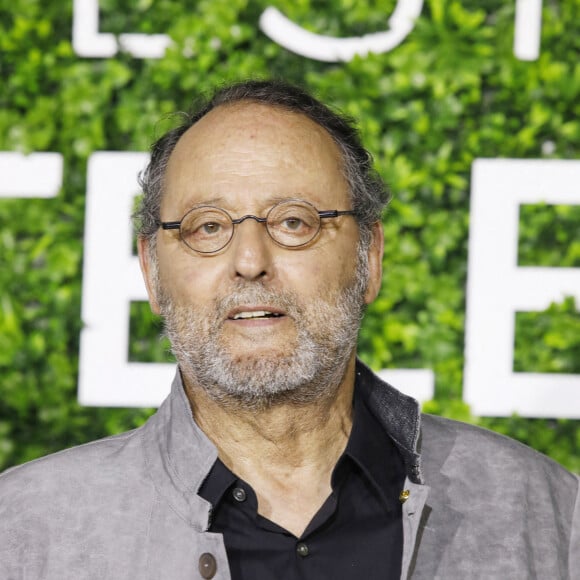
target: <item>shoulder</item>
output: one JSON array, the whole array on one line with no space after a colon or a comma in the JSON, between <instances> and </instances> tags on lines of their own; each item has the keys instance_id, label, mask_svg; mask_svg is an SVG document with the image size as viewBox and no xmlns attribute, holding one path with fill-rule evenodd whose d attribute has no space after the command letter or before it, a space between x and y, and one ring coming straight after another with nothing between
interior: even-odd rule
<instances>
[{"instance_id":1,"label":"shoulder","mask_svg":"<svg viewBox=\"0 0 580 580\"><path fill-rule=\"evenodd\" d=\"M43 570L53 552L65 559L77 552L66 548L83 542L97 550L104 550L108 547L106 530L115 530L121 535L130 532L127 526L137 529L143 528L141 512L152 500L155 493L146 472L140 439L140 430L93 442L56 453L13 468L0 475L0 577L19 578L23 560L31 570Z\"/></svg>"},{"instance_id":2,"label":"shoulder","mask_svg":"<svg viewBox=\"0 0 580 580\"><path fill-rule=\"evenodd\" d=\"M423 453L430 453L436 456L446 457L461 456L462 460L480 462L484 459L495 464L503 464L507 461L512 468L526 466L527 468L546 469L551 472L555 471L565 478L569 477L573 480L577 479L555 461L530 447L511 438L484 428L463 422L426 414L422 414L422 428L421 447Z\"/></svg>"},{"instance_id":3,"label":"shoulder","mask_svg":"<svg viewBox=\"0 0 580 580\"><path fill-rule=\"evenodd\" d=\"M429 489L428 501L431 512L428 529L424 536L430 536L434 552L438 549L437 534L452 534L463 547L458 552L471 551L472 556L493 567L492 562L502 554L504 565L525 566L534 561L542 577L564 577L568 565L573 571L580 563L580 479L548 457L512 439L479 427L435 416L423 415L421 433L421 460L425 482Z\"/></svg>"},{"instance_id":4,"label":"shoulder","mask_svg":"<svg viewBox=\"0 0 580 580\"><path fill-rule=\"evenodd\" d=\"M480 427L462 422L424 414L422 418L421 441L421 456L427 484L430 479L438 480L443 474L458 481L468 482L476 488L480 486L497 487L505 486L506 491L525 488L529 491L552 493L573 503L579 492L579 479L552 459L513 439Z\"/></svg>"},{"instance_id":5,"label":"shoulder","mask_svg":"<svg viewBox=\"0 0 580 580\"><path fill-rule=\"evenodd\" d=\"M51 506L55 508L60 503L71 504L95 489L114 486L124 479L141 470L143 461L139 441L139 429L67 449L12 468L0 474L0 520L13 511L22 512L22 506Z\"/></svg>"}]
</instances>

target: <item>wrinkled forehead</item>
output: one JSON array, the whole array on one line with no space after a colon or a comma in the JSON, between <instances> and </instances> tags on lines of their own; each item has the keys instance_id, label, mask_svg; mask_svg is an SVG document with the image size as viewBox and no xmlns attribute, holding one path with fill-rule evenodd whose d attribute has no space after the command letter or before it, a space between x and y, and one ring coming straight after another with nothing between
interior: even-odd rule
<instances>
[{"instance_id":1,"label":"wrinkled forehead","mask_svg":"<svg viewBox=\"0 0 580 580\"><path fill-rule=\"evenodd\" d=\"M202 190L210 194L224 194L228 188L268 191L273 195L293 192L317 195L330 189L344 192L346 187L342 156L338 146L326 130L305 115L285 110L279 107L250 102L218 106L204 116L181 137L170 156L165 181L166 196L194 194Z\"/></svg>"},{"instance_id":2,"label":"wrinkled forehead","mask_svg":"<svg viewBox=\"0 0 580 580\"><path fill-rule=\"evenodd\" d=\"M268 137L273 138L272 144L281 150L294 148L303 149L306 144L311 142L319 150L340 159L339 149L327 130L304 114L284 109L279 106L245 101L236 103L218 106L203 117L185 132L178 142L170 158L170 165L196 153L202 153L212 149L222 149L245 140L249 144L256 143L262 138Z\"/></svg>"}]
</instances>

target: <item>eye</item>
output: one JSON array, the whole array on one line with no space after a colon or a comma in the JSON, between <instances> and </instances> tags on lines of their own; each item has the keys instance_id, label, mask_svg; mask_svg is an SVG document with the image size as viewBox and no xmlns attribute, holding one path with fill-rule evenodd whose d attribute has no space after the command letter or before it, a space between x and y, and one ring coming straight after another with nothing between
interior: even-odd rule
<instances>
[{"instance_id":1,"label":"eye","mask_svg":"<svg viewBox=\"0 0 580 580\"><path fill-rule=\"evenodd\" d=\"M297 232L305 226L304 222L301 218L297 217L288 217L282 220L280 225L288 231Z\"/></svg>"},{"instance_id":2,"label":"eye","mask_svg":"<svg viewBox=\"0 0 580 580\"><path fill-rule=\"evenodd\" d=\"M217 238L227 235L231 228L231 222L226 214L215 208L202 207L191 211L182 221L181 228L182 236L188 240L195 243L199 241Z\"/></svg>"},{"instance_id":3,"label":"eye","mask_svg":"<svg viewBox=\"0 0 580 580\"><path fill-rule=\"evenodd\" d=\"M290 211L285 212L285 215L280 216L276 224L276 228L283 232L295 235L303 235L318 229L318 225L319 221L316 214L306 211L301 208L291 208Z\"/></svg>"},{"instance_id":4,"label":"eye","mask_svg":"<svg viewBox=\"0 0 580 580\"><path fill-rule=\"evenodd\" d=\"M197 229L201 234L208 235L214 235L219 233L222 227L221 223L215 222L207 222L200 225ZM194 234L198 232L194 232Z\"/></svg>"},{"instance_id":5,"label":"eye","mask_svg":"<svg viewBox=\"0 0 580 580\"><path fill-rule=\"evenodd\" d=\"M268 229L271 236L279 243L284 246L295 247L303 245L309 242L319 232L320 222L317 210L307 202L295 201L288 202L283 202L273 207L268 216Z\"/></svg>"}]
</instances>

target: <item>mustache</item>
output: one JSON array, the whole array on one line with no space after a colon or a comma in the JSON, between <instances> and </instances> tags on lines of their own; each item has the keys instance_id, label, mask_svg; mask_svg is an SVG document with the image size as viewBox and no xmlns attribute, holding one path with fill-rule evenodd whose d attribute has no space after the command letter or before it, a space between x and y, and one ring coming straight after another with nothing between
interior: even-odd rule
<instances>
[{"instance_id":1,"label":"mustache","mask_svg":"<svg viewBox=\"0 0 580 580\"><path fill-rule=\"evenodd\" d=\"M284 312L289 317L296 318L304 314L304 309L301 305L296 293L284 290L275 290L267 289L260 284L239 286L228 292L214 297L212 306L207 306L200 310L193 306L178 303L161 287L158 294L158 298L162 317L166 320L171 319L175 314L184 315L202 315L202 311L210 320L212 325L222 325L226 320L229 312L238 307L252 305L266 305Z\"/></svg>"},{"instance_id":2,"label":"mustache","mask_svg":"<svg viewBox=\"0 0 580 580\"><path fill-rule=\"evenodd\" d=\"M215 311L221 322L226 318L229 312L238 307L256 304L257 305L267 305L283 311L287 315L291 317L299 316L303 313L303 309L299 305L299 301L294 293L289 291L279 290L274 291L261 286L262 285L239 287L226 295L214 298Z\"/></svg>"}]
</instances>

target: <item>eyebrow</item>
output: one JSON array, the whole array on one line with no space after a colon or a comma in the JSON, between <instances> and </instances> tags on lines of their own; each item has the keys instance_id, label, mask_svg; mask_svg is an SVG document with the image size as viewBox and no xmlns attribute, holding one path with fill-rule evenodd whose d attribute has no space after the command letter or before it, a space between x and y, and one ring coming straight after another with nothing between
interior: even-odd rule
<instances>
[{"instance_id":1,"label":"eyebrow","mask_svg":"<svg viewBox=\"0 0 580 580\"><path fill-rule=\"evenodd\" d=\"M215 197L210 199L195 203L189 203L184 206L184 212L187 212L195 208L208 205L213 206L219 207L225 201L223 197Z\"/></svg>"},{"instance_id":2,"label":"eyebrow","mask_svg":"<svg viewBox=\"0 0 580 580\"><path fill-rule=\"evenodd\" d=\"M222 206L227 205L226 200L223 196L219 196L188 205L182 210L184 215L188 212L196 208L206 206L213 206L228 211L233 211L231 207L227 208ZM314 204L316 203L305 198L305 194L297 192L296 194L270 196L265 201L266 210L279 203L284 201L295 200L295 199L300 200L307 201Z\"/></svg>"}]
</instances>

